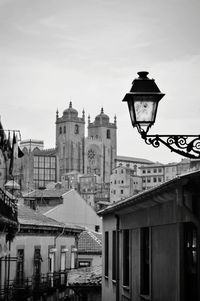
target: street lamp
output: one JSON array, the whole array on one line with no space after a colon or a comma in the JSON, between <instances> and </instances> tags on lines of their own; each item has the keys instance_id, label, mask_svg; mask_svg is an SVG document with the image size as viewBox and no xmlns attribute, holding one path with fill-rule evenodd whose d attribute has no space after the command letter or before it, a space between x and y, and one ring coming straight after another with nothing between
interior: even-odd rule
<instances>
[{"instance_id":1,"label":"street lamp","mask_svg":"<svg viewBox=\"0 0 200 301\"><path fill-rule=\"evenodd\" d=\"M189 158L193 158L200 159L200 135L173 135L175 134L167 135L149 135L147 134L150 128L155 122L157 112L158 104L165 94L161 93L161 92L153 79L148 79L148 72L142 71L138 73L139 77L133 80L132 86L130 92L126 94L123 100L128 103L128 107L130 114L132 125L134 127L136 127L141 136L145 141L146 143L155 147L159 147L161 143L168 147L172 151Z\"/></svg>"}]
</instances>

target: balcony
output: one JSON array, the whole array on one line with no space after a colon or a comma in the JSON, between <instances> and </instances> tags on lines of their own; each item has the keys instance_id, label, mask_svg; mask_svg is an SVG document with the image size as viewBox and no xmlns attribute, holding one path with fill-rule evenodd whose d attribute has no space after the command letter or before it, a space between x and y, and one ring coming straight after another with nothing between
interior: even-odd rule
<instances>
[{"instance_id":1,"label":"balcony","mask_svg":"<svg viewBox=\"0 0 200 301\"><path fill-rule=\"evenodd\" d=\"M68 270L63 271L55 272L54 273L40 274L36 276L31 277L22 279L17 279L14 281L10 281L7 285L0 287L0 300L26 300L31 297L34 297L34 300L44 295L48 296L53 295L56 291L63 292L67 287L67 276Z\"/></svg>"},{"instance_id":2,"label":"balcony","mask_svg":"<svg viewBox=\"0 0 200 301\"><path fill-rule=\"evenodd\" d=\"M17 222L17 206L14 200L14 199L10 198L13 196L11 195L9 196L4 190L0 188L0 225L3 224L16 224Z\"/></svg>"}]
</instances>

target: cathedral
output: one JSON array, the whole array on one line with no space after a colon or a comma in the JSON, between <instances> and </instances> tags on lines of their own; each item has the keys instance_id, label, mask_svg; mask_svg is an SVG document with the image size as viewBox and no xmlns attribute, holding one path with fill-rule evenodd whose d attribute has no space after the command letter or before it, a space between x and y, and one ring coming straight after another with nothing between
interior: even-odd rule
<instances>
[{"instance_id":1,"label":"cathedral","mask_svg":"<svg viewBox=\"0 0 200 301\"><path fill-rule=\"evenodd\" d=\"M96 116L93 123L88 116L87 134L87 138L85 132L85 112L83 111L80 117L77 110L72 107L71 101L68 108L64 110L60 117L57 109L55 126L56 128L55 147L51 149L43 149L44 145L43 141L37 140L27 140L21 141L20 145L24 153L24 157L18 161L15 167L15 173L14 178L20 185L23 191L30 191L39 188L45 188L49 183L61 181L66 174L73 173L84 175L94 175L98 176L99 182L103 184L109 184L111 171L115 166L115 161L117 153L117 129L116 118L115 116L112 124L109 118L104 112L102 107L100 114Z\"/></svg>"},{"instance_id":2,"label":"cathedral","mask_svg":"<svg viewBox=\"0 0 200 301\"><path fill-rule=\"evenodd\" d=\"M58 110L56 114L56 149L58 161L59 179L64 174L72 171L76 171L85 174L94 174L99 175L103 183L109 183L111 171L115 166L115 160L117 152L117 141L116 137L117 133L116 117L114 117L114 122L111 123L108 116L105 113L102 107L100 114L96 116L94 121L92 123L89 116L88 119L88 136L85 135L85 111L82 112L82 116L78 116L78 111L72 107L72 102L69 102L69 108L65 109L60 117L59 116Z\"/></svg>"}]
</instances>

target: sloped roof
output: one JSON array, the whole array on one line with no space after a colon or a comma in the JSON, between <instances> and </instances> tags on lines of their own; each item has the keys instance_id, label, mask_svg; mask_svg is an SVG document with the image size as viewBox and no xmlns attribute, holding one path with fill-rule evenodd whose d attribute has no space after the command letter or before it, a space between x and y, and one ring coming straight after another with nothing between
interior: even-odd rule
<instances>
[{"instance_id":1,"label":"sloped roof","mask_svg":"<svg viewBox=\"0 0 200 301\"><path fill-rule=\"evenodd\" d=\"M102 266L94 266L90 267L76 269L73 269L68 272L68 284L69 286L86 285L90 285L101 286L102 278Z\"/></svg>"},{"instance_id":2,"label":"sloped roof","mask_svg":"<svg viewBox=\"0 0 200 301\"><path fill-rule=\"evenodd\" d=\"M116 159L116 161L123 161L132 162L139 163L152 164L153 162L149 160L141 158L132 157L124 156L117 156Z\"/></svg>"},{"instance_id":3,"label":"sloped roof","mask_svg":"<svg viewBox=\"0 0 200 301\"><path fill-rule=\"evenodd\" d=\"M93 231L86 231L88 230L84 231L80 234L78 242L78 253L102 253L102 233L97 232Z\"/></svg>"},{"instance_id":4,"label":"sloped roof","mask_svg":"<svg viewBox=\"0 0 200 301\"><path fill-rule=\"evenodd\" d=\"M25 196L24 194L24 198L59 198L68 191L66 188L62 188L58 189L54 188L55 189L49 189L35 190L26 194Z\"/></svg>"},{"instance_id":5,"label":"sloped roof","mask_svg":"<svg viewBox=\"0 0 200 301\"><path fill-rule=\"evenodd\" d=\"M45 216L39 213L34 210L29 208L29 207L22 204L18 204L18 220L20 224L38 225L39 226L43 225L46 226L62 227L63 229L64 224L57 221L51 218Z\"/></svg>"},{"instance_id":6,"label":"sloped roof","mask_svg":"<svg viewBox=\"0 0 200 301\"><path fill-rule=\"evenodd\" d=\"M154 202L153 199L153 195L159 194L160 193L165 190L169 191L169 188L174 187L179 183L177 182L183 181L186 179L193 179L194 182L195 180L199 181L200 179L200 170L197 171L189 172L178 176L170 180L160 184L147 190L141 192L137 194L122 200L115 203L98 212L98 216L103 216L123 209L126 208L131 207L133 211L134 206L136 210L138 207L139 209L144 208L145 204L143 203L147 202L149 202L149 206L152 205L158 204L158 200ZM162 197L160 201L161 203L162 201Z\"/></svg>"}]
</instances>

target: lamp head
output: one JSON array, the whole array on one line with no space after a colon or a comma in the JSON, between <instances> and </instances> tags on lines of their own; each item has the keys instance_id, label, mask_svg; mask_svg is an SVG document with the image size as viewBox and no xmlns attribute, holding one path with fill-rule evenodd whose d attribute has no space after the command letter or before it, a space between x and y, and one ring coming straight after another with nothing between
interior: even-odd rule
<instances>
[{"instance_id":1,"label":"lamp head","mask_svg":"<svg viewBox=\"0 0 200 301\"><path fill-rule=\"evenodd\" d=\"M130 92L126 94L123 101L127 101L131 119L132 126L137 128L140 133L147 133L150 127L154 124L156 116L159 101L160 101L165 94L161 93L154 80L148 78L148 72L144 71L140 71L142 72L138 72L139 77L133 80L132 85Z\"/></svg>"}]
</instances>

